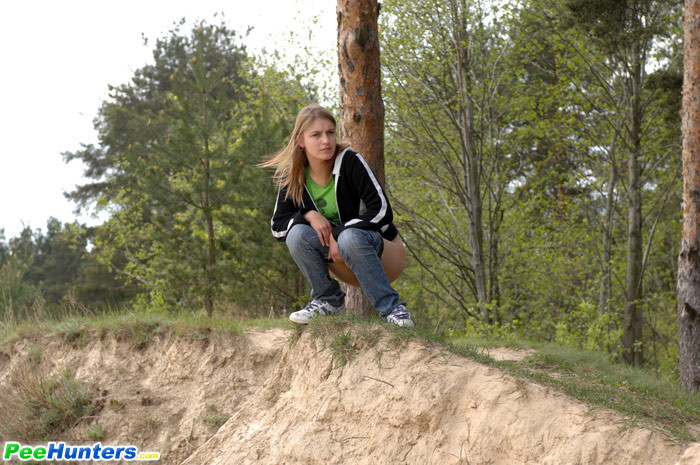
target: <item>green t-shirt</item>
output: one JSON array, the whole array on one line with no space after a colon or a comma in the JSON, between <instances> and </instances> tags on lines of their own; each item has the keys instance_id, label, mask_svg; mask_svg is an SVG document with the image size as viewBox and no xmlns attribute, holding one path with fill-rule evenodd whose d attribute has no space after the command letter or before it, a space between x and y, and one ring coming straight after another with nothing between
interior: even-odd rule
<instances>
[{"instance_id":1,"label":"green t-shirt","mask_svg":"<svg viewBox=\"0 0 700 465\"><path fill-rule=\"evenodd\" d=\"M328 182L324 187L317 184L311 179L309 168L307 165L306 170L306 186L314 202L320 213L332 223L339 225L340 223L335 194L334 178L331 176Z\"/></svg>"}]
</instances>

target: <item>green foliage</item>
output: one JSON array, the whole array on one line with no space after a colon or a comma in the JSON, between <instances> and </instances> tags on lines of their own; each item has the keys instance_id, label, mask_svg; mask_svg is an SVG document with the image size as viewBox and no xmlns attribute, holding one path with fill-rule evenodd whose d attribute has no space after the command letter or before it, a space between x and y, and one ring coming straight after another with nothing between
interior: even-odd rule
<instances>
[{"instance_id":1,"label":"green foliage","mask_svg":"<svg viewBox=\"0 0 700 465\"><path fill-rule=\"evenodd\" d=\"M67 292L72 283L76 279L85 260L83 256L87 243L87 237L84 230L77 224L63 224L52 217L47 223L47 230L44 235L39 229L35 235L31 265L24 276L24 280L30 283L41 287L44 297L48 304L57 304Z\"/></svg>"},{"instance_id":2,"label":"green foliage","mask_svg":"<svg viewBox=\"0 0 700 465\"><path fill-rule=\"evenodd\" d=\"M5 250L0 267L0 311L5 321L39 317L45 314L61 314L74 311L89 311L88 307L101 306L118 307L133 291L117 281L114 273L105 265L99 263L94 250L88 251L94 230L75 223L62 223L51 217L47 223L46 232L25 228L18 237L11 238L7 244L0 242L0 251Z\"/></svg>"},{"instance_id":3,"label":"green foliage","mask_svg":"<svg viewBox=\"0 0 700 465\"><path fill-rule=\"evenodd\" d=\"M671 0L629 0L619 1L597 0L567 0L563 2L565 9L563 13L571 26L579 27L586 32L587 38L594 41L607 52L614 52L622 48L634 47L639 41L650 40L656 35L665 33L668 29L669 17L678 6L678 2Z\"/></svg>"},{"instance_id":4,"label":"green foliage","mask_svg":"<svg viewBox=\"0 0 700 465\"><path fill-rule=\"evenodd\" d=\"M574 346L593 351L598 350L603 352L607 349L617 347L622 334L620 330L611 331L612 317L610 313L604 313L599 315L595 306L586 302L581 302L576 310L568 314L555 324L555 342Z\"/></svg>"},{"instance_id":5,"label":"green foliage","mask_svg":"<svg viewBox=\"0 0 700 465\"><path fill-rule=\"evenodd\" d=\"M401 234L408 245L411 260L397 286L422 323L447 334L511 335L599 350L615 360L619 355L626 299L625 280L627 261L627 199L626 158L634 149L642 168L642 204L644 257L642 295L638 303L644 314L644 336L637 344L657 371L673 380L677 348L673 298L679 230L679 95L680 40L677 5L659 0L621 3L533 0L512 4L496 1L463 6L454 3L414 0L407 2L386 2L382 8L383 89L387 107L387 180ZM476 296L474 229L483 228L482 246L487 285L486 307L493 319L488 325L477 320L479 307ZM642 130L634 136L630 125L632 68L636 51L648 60L642 69L638 113ZM483 223L475 225L467 172L471 163L477 164ZM459 62L468 69L462 87L458 77ZM471 119L460 119L456 108L469 112ZM473 144L473 162L466 157L468 143Z\"/></svg>"},{"instance_id":6,"label":"green foliage","mask_svg":"<svg viewBox=\"0 0 700 465\"><path fill-rule=\"evenodd\" d=\"M299 290L299 275L288 256L271 239L267 225L272 212L275 189L271 181L259 182L264 175L255 165L261 158L282 146L299 108L307 102L306 89L262 58L249 57L234 30L200 23L186 36L177 28L155 44L154 63L136 71L131 83L112 88L112 93L99 112L100 145L64 155L65 160L80 159L89 166L85 174L95 180L70 194L81 206L93 205L110 213L110 219L96 232L95 250L100 263L116 271L126 285L143 293L136 300L136 306L151 306L157 310L206 308L208 312L227 307L227 302L235 301L236 313L269 312L268 302L274 307L290 306Z\"/></svg>"},{"instance_id":7,"label":"green foliage","mask_svg":"<svg viewBox=\"0 0 700 465\"><path fill-rule=\"evenodd\" d=\"M476 263L489 270L497 266L494 254L501 226L503 194L508 183L517 173L520 155L507 149L511 140L504 140L505 133L512 131L511 105L513 75L506 72L507 57L512 53L507 34L510 13L493 2L482 4L449 3L433 1L412 1L408 7L405 2L385 2L382 7L382 45L386 78L383 83L389 137L386 142L388 183L397 211L397 221L414 257L431 280L418 294L429 293L472 318L478 314L474 301L489 302L498 277L486 272L487 295L480 297ZM498 21L490 19L492 13L498 16Z\"/></svg>"},{"instance_id":8,"label":"green foliage","mask_svg":"<svg viewBox=\"0 0 700 465\"><path fill-rule=\"evenodd\" d=\"M2 321L6 324L11 324L16 321L25 319L41 311L43 307L43 300L40 289L24 280L29 264L25 261L21 260L18 255L11 255L0 267L0 310L2 313Z\"/></svg>"}]
</instances>

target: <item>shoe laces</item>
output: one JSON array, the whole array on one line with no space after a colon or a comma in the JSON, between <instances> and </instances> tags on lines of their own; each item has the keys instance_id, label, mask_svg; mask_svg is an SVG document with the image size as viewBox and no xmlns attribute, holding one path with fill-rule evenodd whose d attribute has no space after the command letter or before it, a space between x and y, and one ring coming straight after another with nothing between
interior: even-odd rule
<instances>
[{"instance_id":1,"label":"shoe laces","mask_svg":"<svg viewBox=\"0 0 700 465\"><path fill-rule=\"evenodd\" d=\"M390 316L395 317L393 318L404 319L411 318L410 314L403 305L398 305L390 314Z\"/></svg>"},{"instance_id":2,"label":"shoe laces","mask_svg":"<svg viewBox=\"0 0 700 465\"><path fill-rule=\"evenodd\" d=\"M314 299L308 304L307 305L304 309L313 313L317 313L316 312L317 309L323 306L323 302L319 300Z\"/></svg>"}]
</instances>

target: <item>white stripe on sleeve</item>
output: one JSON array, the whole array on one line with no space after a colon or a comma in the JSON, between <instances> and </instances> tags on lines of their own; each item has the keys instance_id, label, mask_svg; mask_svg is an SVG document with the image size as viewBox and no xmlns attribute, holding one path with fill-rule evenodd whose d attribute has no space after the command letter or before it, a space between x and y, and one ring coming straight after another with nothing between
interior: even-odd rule
<instances>
[{"instance_id":1,"label":"white stripe on sleeve","mask_svg":"<svg viewBox=\"0 0 700 465\"><path fill-rule=\"evenodd\" d=\"M379 223L383 219L386 214L388 206L388 203L383 193L380 185L374 175L372 171L366 162L360 154L357 154L360 161L361 161L373 183L381 201L381 206L380 210L375 217L368 221L374 223ZM354 219L344 224L346 227L363 221L359 219Z\"/></svg>"}]
</instances>

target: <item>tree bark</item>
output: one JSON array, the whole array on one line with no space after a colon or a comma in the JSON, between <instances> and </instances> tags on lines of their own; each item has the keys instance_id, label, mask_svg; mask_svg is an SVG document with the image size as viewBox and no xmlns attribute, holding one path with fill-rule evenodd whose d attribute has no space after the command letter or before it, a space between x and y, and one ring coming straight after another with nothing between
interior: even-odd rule
<instances>
[{"instance_id":1,"label":"tree bark","mask_svg":"<svg viewBox=\"0 0 700 465\"><path fill-rule=\"evenodd\" d=\"M374 171L383 187L385 182L384 167L384 106L381 96L381 83L378 28L378 18L379 8L377 0L338 0L337 7L338 35L338 66L340 82L340 129L344 140L350 142L354 150L361 154ZM360 287L347 286L346 310L351 314L370 315L371 307Z\"/></svg>"},{"instance_id":2,"label":"tree bark","mask_svg":"<svg viewBox=\"0 0 700 465\"><path fill-rule=\"evenodd\" d=\"M611 297L612 287L612 269L611 265L612 255L612 243L614 227L615 213L615 194L618 177L616 153L618 139L622 126L618 124L615 129L614 134L610 143L607 154L607 158L609 162L609 177L605 207L605 213L602 226L602 248L601 277L599 296L598 316L602 316L610 310L609 306Z\"/></svg>"},{"instance_id":3,"label":"tree bark","mask_svg":"<svg viewBox=\"0 0 700 465\"><path fill-rule=\"evenodd\" d=\"M211 317L213 313L213 303L214 285L212 278L216 264L216 249L215 232L209 199L210 179L210 161L207 159L204 166L205 172L205 182L204 201L203 208L206 220L208 240L208 263L205 270L206 287L205 300L205 308L208 317ZM206 143L208 151L208 140Z\"/></svg>"},{"instance_id":4,"label":"tree bark","mask_svg":"<svg viewBox=\"0 0 700 465\"><path fill-rule=\"evenodd\" d=\"M610 165L610 172L607 192L605 218L603 224L602 251L603 255L602 260L602 268L599 299L598 314L600 317L608 312L612 286L611 272L611 256L612 238L614 227L613 223L614 219L614 201L615 187L617 180L614 151L617 137L617 132L610 145L609 153Z\"/></svg>"},{"instance_id":5,"label":"tree bark","mask_svg":"<svg viewBox=\"0 0 700 465\"><path fill-rule=\"evenodd\" d=\"M623 339L624 359L629 363L635 366L641 366L643 362L643 352L640 344L642 339L643 321L642 309L639 304L639 300L642 294L642 267L643 249L642 226L641 171L639 160L641 124L642 119L641 98L641 83L643 71L640 56L641 51L635 50L632 60L631 75L628 80L628 101L627 105L628 119L628 208L626 290L626 299L624 313Z\"/></svg>"},{"instance_id":6,"label":"tree bark","mask_svg":"<svg viewBox=\"0 0 700 465\"><path fill-rule=\"evenodd\" d=\"M207 227L208 245L208 251L209 259L204 271L206 284L205 299L205 307L208 318L213 316L213 302L214 286L212 282L212 278L216 264L216 247L214 227L210 201L211 179L211 172L209 144L209 135L207 130L208 120L208 115L206 103L207 96L206 89L202 88L202 106L204 118L204 159L202 164L204 173L204 183L202 207Z\"/></svg>"},{"instance_id":7,"label":"tree bark","mask_svg":"<svg viewBox=\"0 0 700 465\"><path fill-rule=\"evenodd\" d=\"M465 50L468 39L462 35L467 31L466 12L466 5L452 1L453 24L452 25L457 62L455 69L455 78L459 91L457 120L459 125L461 151L464 158L464 183L468 197L468 208L470 249L472 253L471 262L474 272L474 280L476 291L477 303L482 320L485 325L490 324L490 317L487 305L485 263L483 251L484 247L484 242L482 210L482 200L480 190L480 155L476 148L474 141L474 106L471 97L473 92L469 74L470 61L468 50Z\"/></svg>"},{"instance_id":8,"label":"tree bark","mask_svg":"<svg viewBox=\"0 0 700 465\"><path fill-rule=\"evenodd\" d=\"M684 34L684 67L682 132L683 142L683 178L684 182L683 203L683 223L681 247L679 256L677 309L679 330L679 357L681 384L688 391L696 392L700 391L700 86L698 80L700 73L700 0L686 0L683 20Z\"/></svg>"}]
</instances>

